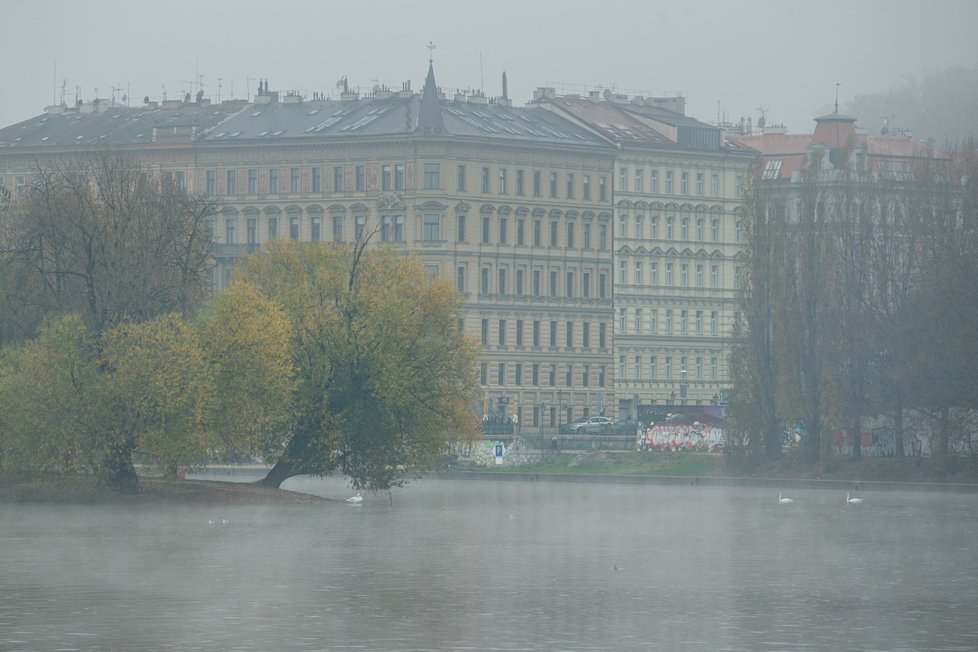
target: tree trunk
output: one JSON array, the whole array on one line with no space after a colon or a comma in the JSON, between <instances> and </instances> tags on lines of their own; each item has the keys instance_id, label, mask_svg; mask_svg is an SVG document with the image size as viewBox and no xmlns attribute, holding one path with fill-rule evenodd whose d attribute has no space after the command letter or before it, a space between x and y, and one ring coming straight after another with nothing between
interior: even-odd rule
<instances>
[{"instance_id":1,"label":"tree trunk","mask_svg":"<svg viewBox=\"0 0 978 652\"><path fill-rule=\"evenodd\" d=\"M293 462L284 457L279 459L265 477L258 481L258 484L279 488L283 482L294 475L298 475L294 471L295 466Z\"/></svg>"},{"instance_id":2,"label":"tree trunk","mask_svg":"<svg viewBox=\"0 0 978 652\"><path fill-rule=\"evenodd\" d=\"M936 453L936 456L940 467L946 470L949 465L949 450L950 412L947 406L940 407L940 417L937 447L935 452L932 448L932 454Z\"/></svg>"},{"instance_id":3,"label":"tree trunk","mask_svg":"<svg viewBox=\"0 0 978 652\"><path fill-rule=\"evenodd\" d=\"M902 460L905 456L904 451L904 435L903 412L903 407L899 392L897 392L897 405L894 411L894 435L895 457Z\"/></svg>"},{"instance_id":4,"label":"tree trunk","mask_svg":"<svg viewBox=\"0 0 978 652\"><path fill-rule=\"evenodd\" d=\"M132 459L132 453L133 447L131 443L127 442L111 444L108 452L102 461L98 476L105 485L125 493L138 493L139 489L137 476Z\"/></svg>"},{"instance_id":5,"label":"tree trunk","mask_svg":"<svg viewBox=\"0 0 978 652\"><path fill-rule=\"evenodd\" d=\"M300 465L309 446L312 437L300 432L293 435L289 441L285 452L276 462L263 479L258 480L258 484L279 488L282 483L289 478L302 473Z\"/></svg>"}]
</instances>

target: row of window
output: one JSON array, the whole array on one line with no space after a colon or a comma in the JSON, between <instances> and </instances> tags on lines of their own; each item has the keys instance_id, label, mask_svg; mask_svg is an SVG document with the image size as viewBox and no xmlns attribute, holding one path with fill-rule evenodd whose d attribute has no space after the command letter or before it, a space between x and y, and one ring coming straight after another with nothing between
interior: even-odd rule
<instances>
[{"instance_id":1,"label":"row of window","mask_svg":"<svg viewBox=\"0 0 978 652\"><path fill-rule=\"evenodd\" d=\"M237 218L225 218L225 224L224 243L230 245L242 243L253 245L258 244L258 218L250 217L245 219L245 232L242 240L237 234ZM265 221L266 235L265 239L269 240L285 236L285 232L280 232L280 217L266 217ZM300 240L300 235L301 218L297 216L292 216L285 219L282 228L287 228L288 237L292 240L296 241ZM319 242L322 238L322 218L313 216L310 220L310 227L309 240Z\"/></svg>"},{"instance_id":2,"label":"row of window","mask_svg":"<svg viewBox=\"0 0 978 652\"><path fill-rule=\"evenodd\" d=\"M688 287L717 289L721 287L721 266L717 264L709 264L709 277L706 276L707 266L703 263L680 263L651 261L635 260L630 267L629 260L621 259L618 266L618 283L622 285L632 284L637 286L666 287Z\"/></svg>"},{"instance_id":3,"label":"row of window","mask_svg":"<svg viewBox=\"0 0 978 652\"><path fill-rule=\"evenodd\" d=\"M707 223L705 218L697 218L694 223L690 217L683 217L677 220L674 216L667 216L664 221L664 230L660 230L660 215L649 216L648 223L648 235L650 240L659 240L661 235L664 240L675 240L678 226L678 239L685 241L706 241L706 229ZM646 238L645 215L636 215L632 221L633 229L630 237L641 240ZM712 218L709 223L709 241L714 242L720 242L721 234L721 218ZM617 238L629 238L629 219L627 215L623 214L618 217L618 227ZM734 240L737 244L742 242L742 223L739 219L734 222Z\"/></svg>"},{"instance_id":4,"label":"row of window","mask_svg":"<svg viewBox=\"0 0 978 652\"><path fill-rule=\"evenodd\" d=\"M575 348L575 322L569 320L564 324L562 345L558 337L559 322L555 320L545 322L534 320L530 322L520 319L510 321L498 318L495 331L495 344L505 347L510 340L517 347L530 346L540 350L543 345L543 327L548 324L548 335L547 346L553 350L562 346L568 349ZM590 350L592 346L592 322L584 322L580 323L581 347L586 350ZM606 322L599 322L596 336L597 349L606 349L608 331ZM490 333L491 321L484 317L481 321L481 343L485 346L490 345ZM509 323L513 323L513 334L509 332Z\"/></svg>"},{"instance_id":5,"label":"row of window","mask_svg":"<svg viewBox=\"0 0 978 652\"><path fill-rule=\"evenodd\" d=\"M507 244L574 248L608 250L608 229L606 224L586 222L579 224L573 221L560 222L556 220L499 217L482 216L479 240L482 244ZM380 239L385 242L403 242L406 236L404 215L380 215ZM422 240L435 241L445 240L443 216L437 213L422 214L420 236ZM464 213L455 216L455 240L461 243L469 242L468 224L472 218ZM340 241L344 240L344 216L332 216L332 240ZM356 229L355 237L360 237L367 226L367 216L355 216ZM278 217L267 217L268 237L275 237L278 230ZM314 215L310 239L320 241L320 217ZM711 224L711 237L714 242L720 238L720 219L714 219ZM688 239L689 233L688 219L683 218L680 230L681 239ZM257 231L257 218L248 218L248 233L254 235ZM696 239L701 241L704 234L703 220L696 222ZM650 220L652 238L658 238L658 217ZM672 240L673 232L672 218L667 218L666 237ZM641 238L644 233L641 218L636 218L636 235ZM735 241L741 241L741 221L735 222ZM622 219L619 226L619 236L626 237L626 221ZM232 231L234 218L226 218ZM300 216L291 216L290 221L300 220Z\"/></svg>"},{"instance_id":6,"label":"row of window","mask_svg":"<svg viewBox=\"0 0 978 652\"><path fill-rule=\"evenodd\" d=\"M603 300L608 298L607 272L597 272L596 279L593 271L581 271L579 277L574 269L565 271L562 279L559 269L546 270L542 267L530 270L523 266L513 268L512 285L510 285L510 268L506 266L498 266L493 275L493 267L487 265L480 268L478 291L480 295L489 295L494 293L500 296L560 297ZM456 267L456 287L459 292L464 293L471 291L468 281L468 264L462 263Z\"/></svg>"},{"instance_id":7,"label":"row of window","mask_svg":"<svg viewBox=\"0 0 978 652\"><path fill-rule=\"evenodd\" d=\"M695 196L704 197L708 196L716 198L721 196L720 179L718 174L711 174L709 178L709 194L707 195L705 172L697 172L693 178L688 171L681 171L678 177L678 188L676 182L676 176L673 170L666 170L663 179L664 183L660 186L660 170L652 168L646 184L645 167L634 167L631 188L631 192L642 193ZM617 190L628 193L630 186L629 182L630 176L628 166L621 166L619 170L619 184ZM739 199L742 193L743 181L742 175L736 175L735 180L734 197Z\"/></svg>"},{"instance_id":8,"label":"row of window","mask_svg":"<svg viewBox=\"0 0 978 652\"><path fill-rule=\"evenodd\" d=\"M508 216L498 216L494 230L491 216L484 215L481 219L480 243L485 244L508 244L512 242L519 247L529 244L537 247L542 246L557 247L562 245L567 248L575 248L578 243L578 225L572 221L565 222L563 243L560 239L561 231L559 221L551 220L545 224L541 219L528 220L522 217L515 218L513 227ZM593 226L589 221L580 225L580 246L584 249L591 249L608 250L608 229L606 224L597 224L595 240ZM460 213L457 217L456 237L458 242L467 242L467 216Z\"/></svg>"},{"instance_id":9,"label":"row of window","mask_svg":"<svg viewBox=\"0 0 978 652\"><path fill-rule=\"evenodd\" d=\"M559 365L555 363L514 363L500 362L495 364L495 373L494 384L500 386L546 386L557 387L560 380L560 387L606 387L607 376L605 365L575 364L570 363ZM490 383L490 364L483 362L480 367L480 384L487 387ZM507 375L512 370L512 377Z\"/></svg>"},{"instance_id":10,"label":"row of window","mask_svg":"<svg viewBox=\"0 0 978 652\"><path fill-rule=\"evenodd\" d=\"M514 237L516 245L544 246L544 222L538 219L530 220L521 217L515 219ZM385 242L405 242L405 216L401 214L386 214L380 216L380 241ZM439 213L426 213L421 216L419 239L427 241L445 241L444 217ZM581 224L581 244L584 249L590 249L596 244L598 250L608 250L608 230L606 224L593 225L589 222ZM350 236L345 231L346 217L334 214L331 218L331 240L342 241ZM464 243L468 241L468 223L471 218L465 214L458 214L455 219L455 234L457 242ZM246 243L255 244L258 240L258 217L246 217ZM501 216L497 221L497 235L501 244L508 244L510 237L509 219ZM322 229L323 217L311 216L309 238L315 242L323 239ZM368 228L368 219L366 215L356 215L352 218L354 225L353 238L360 239ZM566 223L564 246L572 249L577 243L577 224ZM226 217L225 222L225 244L234 244L237 217ZM276 216L264 217L268 239L278 236L280 218ZM552 220L549 224L547 244L552 247L559 246L559 222ZM287 218L293 239L299 239L300 215L292 215ZM490 218L482 217L482 243L490 243L491 237ZM593 230L597 230L597 238L592 237Z\"/></svg>"},{"instance_id":11,"label":"row of window","mask_svg":"<svg viewBox=\"0 0 978 652\"><path fill-rule=\"evenodd\" d=\"M527 179L526 169L515 169L511 185L509 168L491 168L485 165L481 171L481 193L504 195L543 197L545 184L550 198L576 199L578 174L571 172L564 173L562 181L558 172L548 172L546 180L542 171L533 170ZM295 194L306 191L315 193L323 192L323 167L316 166L309 169L309 177L304 183L302 167L289 167L287 178L280 183L280 168L248 168L245 179L246 194L253 195L263 192L271 194L286 192L284 183L288 183L288 192ZM651 194L669 194L705 196L704 173L695 173L695 192L691 192L689 172L680 172L678 193L675 186L673 170L666 171L663 192L660 193L658 170L652 170L648 190ZM367 165L355 165L350 187L345 186L345 166L332 166L332 192L352 191L363 192L367 190ZM382 191L398 191L406 189L405 164L380 164L378 185L370 188ZM597 191L593 192L591 174L580 174L580 197L587 202L595 198L601 203L609 200L606 176L597 176ZM440 163L423 163L423 189L441 189ZM239 194L238 169L225 170L223 195ZM218 174L216 170L206 170L204 192L210 195L218 194ZM467 166L460 164L457 168L456 191L467 192ZM645 192L644 168L635 168L633 192ZM720 197L719 175L713 174L710 178L710 197ZM628 192L628 168L620 168L620 190ZM736 175L734 198L741 198L743 177Z\"/></svg>"},{"instance_id":12,"label":"row of window","mask_svg":"<svg viewBox=\"0 0 978 652\"><path fill-rule=\"evenodd\" d=\"M702 310L691 311L684 309L677 310L671 309L665 309L661 325L666 335L706 335L719 336L719 311L710 311L708 315ZM660 334L659 309L629 308L619 308L618 315L619 334L647 334L656 335Z\"/></svg>"},{"instance_id":13,"label":"row of window","mask_svg":"<svg viewBox=\"0 0 978 652\"><path fill-rule=\"evenodd\" d=\"M304 169L300 167L289 167L286 177L280 178L282 170L276 167L270 168L248 168L243 178L239 179L238 169L227 169L220 180L224 186L218 187L219 177L217 170L206 170L203 190L208 195L222 194L231 196L241 194L256 195L260 193L277 194L285 192L295 194L306 192L319 193L324 191L323 167L308 168L308 176L304 176ZM366 165L353 166L353 174L350 188L345 187L345 166L332 166L332 192L352 191L363 192L367 187L367 170ZM379 191L394 191L405 190L405 164L384 164L380 166Z\"/></svg>"},{"instance_id":14,"label":"row of window","mask_svg":"<svg viewBox=\"0 0 978 652\"><path fill-rule=\"evenodd\" d=\"M689 360L687 356L679 356L678 366L674 365L674 356L664 356L663 363L660 369L659 356L655 355L650 356L646 361L639 355L632 357L630 365L628 356L620 355L618 362L619 379L627 380L680 381L700 381L704 380L717 381L719 376L718 357L712 356L706 362L709 366L704 370L704 357L696 356ZM688 361L693 363L691 367L686 366Z\"/></svg>"},{"instance_id":15,"label":"row of window","mask_svg":"<svg viewBox=\"0 0 978 652\"><path fill-rule=\"evenodd\" d=\"M528 181L525 169L516 169L511 186L510 182L510 169L501 167L496 169L494 175L491 167L483 166L481 172L481 192L487 194L494 191L499 195L527 196L529 190L532 197L543 197L544 177L540 170L532 170ZM577 190L577 175L572 172L564 173L562 185L559 173L550 171L546 179L546 185L549 191L547 196L553 199L562 197L566 199L575 199ZM591 201L593 193L591 175L584 173L581 177L581 198L586 201ZM607 177L598 175L597 180L597 188L596 197L597 201L604 202L608 200ZM457 181L456 188L458 192L465 192L467 188L467 166L459 164L457 170ZM492 184L495 177L496 184Z\"/></svg>"},{"instance_id":16,"label":"row of window","mask_svg":"<svg viewBox=\"0 0 978 652\"><path fill-rule=\"evenodd\" d=\"M205 171L203 192L212 196L220 194L231 196L241 194L256 195L260 193L276 194L286 192L294 194L305 192L319 193L324 191L324 167L316 166L311 168L289 167L285 178L280 178L284 169L276 167L247 169L242 179L238 169L224 169L222 178L217 170L211 169ZM496 184L492 183L491 168L482 167L482 193L490 193L494 187L498 195L507 195L543 197L544 179L540 170L532 170L528 182L526 171L517 168L510 186L510 170L501 167L496 170ZM609 200L606 177L598 176L596 193L592 191L591 174L565 173L562 189L557 172L550 172L547 179L550 198L576 199L578 175L581 183L581 199L588 201L593 197L602 202ZM346 177L347 166L331 166L332 181L331 192L355 191L362 192L368 191L368 171L366 165L352 166L353 178ZM369 190L401 191L406 189L406 164L380 164L378 181L369 183ZM442 189L440 163L423 163L422 189ZM457 192L467 192L467 165L458 165L456 188Z\"/></svg>"}]
</instances>

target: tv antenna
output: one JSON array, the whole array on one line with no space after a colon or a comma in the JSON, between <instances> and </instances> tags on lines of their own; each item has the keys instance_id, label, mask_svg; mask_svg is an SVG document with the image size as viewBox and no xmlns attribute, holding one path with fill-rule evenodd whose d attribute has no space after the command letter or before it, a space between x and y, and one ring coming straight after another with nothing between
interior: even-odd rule
<instances>
[{"instance_id":1,"label":"tv antenna","mask_svg":"<svg viewBox=\"0 0 978 652\"><path fill-rule=\"evenodd\" d=\"M766 113L768 109L764 107L756 107L756 109L760 114L760 115L757 121L757 126L759 129L763 129L765 125L766 121Z\"/></svg>"}]
</instances>

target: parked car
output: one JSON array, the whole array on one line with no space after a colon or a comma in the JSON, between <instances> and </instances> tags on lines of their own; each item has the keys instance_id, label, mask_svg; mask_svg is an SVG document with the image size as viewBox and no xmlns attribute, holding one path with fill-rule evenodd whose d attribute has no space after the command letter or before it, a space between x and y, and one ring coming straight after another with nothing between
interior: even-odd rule
<instances>
[{"instance_id":1,"label":"parked car","mask_svg":"<svg viewBox=\"0 0 978 652\"><path fill-rule=\"evenodd\" d=\"M614 432L617 434L628 434L632 435L636 434L639 426L638 421L631 419L623 419L614 422Z\"/></svg>"},{"instance_id":2,"label":"parked car","mask_svg":"<svg viewBox=\"0 0 978 652\"><path fill-rule=\"evenodd\" d=\"M572 423L569 427L570 431L576 434L601 433L611 433L614 429L614 425L611 418L602 416L594 416Z\"/></svg>"}]
</instances>

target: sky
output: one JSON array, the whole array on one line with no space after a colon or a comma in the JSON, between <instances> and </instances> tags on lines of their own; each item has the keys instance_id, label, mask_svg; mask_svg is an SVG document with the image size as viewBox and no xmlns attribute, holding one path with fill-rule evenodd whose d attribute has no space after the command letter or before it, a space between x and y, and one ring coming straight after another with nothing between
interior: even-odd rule
<instances>
[{"instance_id":1,"label":"sky","mask_svg":"<svg viewBox=\"0 0 978 652\"><path fill-rule=\"evenodd\" d=\"M139 105L145 97L174 99L201 90L212 100L254 96L260 78L268 80L270 90L337 94L337 81L346 76L351 88L369 91L378 83L398 90L406 80L419 91L432 57L437 83L444 89L481 89L489 96L501 96L503 70L508 77L508 95L518 107L531 100L535 87L551 86L564 93L606 89L632 95L687 97L687 115L712 123L766 114L767 124L785 124L791 133L812 132L814 117L831 111L837 91L841 108L856 95L881 92L941 69L978 66L974 29L978 21L978 3L973 0L772 0L766 3L717 0L604 0L584 3L579 0L396 0L342 1L169 0L165 3L136 0L5 0L0 45L0 127L39 115L48 104L102 98Z\"/></svg>"}]
</instances>

